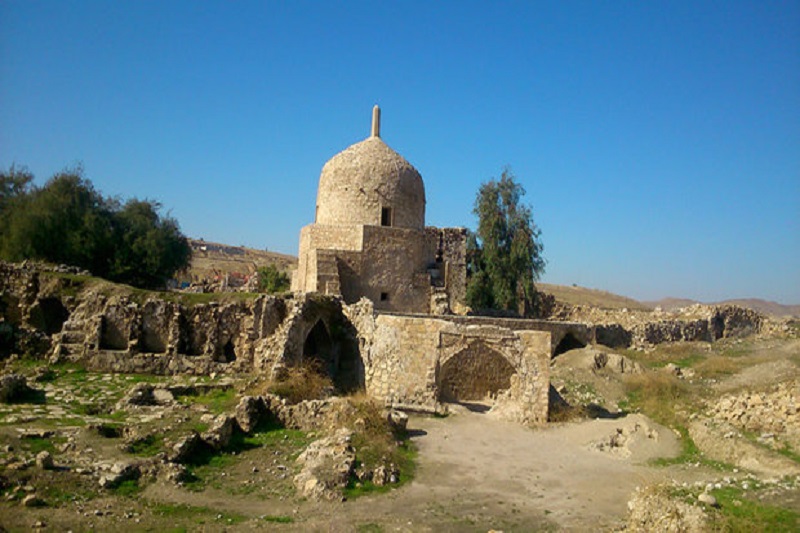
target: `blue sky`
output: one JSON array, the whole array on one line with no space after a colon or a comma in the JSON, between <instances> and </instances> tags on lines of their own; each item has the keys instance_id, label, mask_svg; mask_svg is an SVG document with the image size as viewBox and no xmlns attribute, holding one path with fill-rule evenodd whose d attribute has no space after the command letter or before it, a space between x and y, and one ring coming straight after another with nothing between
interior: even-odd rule
<instances>
[{"instance_id":1,"label":"blue sky","mask_svg":"<svg viewBox=\"0 0 800 533\"><path fill-rule=\"evenodd\" d=\"M758 297L800 304L800 2L665 2L348 2L0 1L0 6L0 168L25 164L42 184L55 172L80 162L96 187L106 195L158 199L189 236L296 254L299 229L313 219L317 182L322 165L337 152L368 136L372 105L382 107L382 138L420 170L426 184L428 225L475 227L472 205L479 185L510 164L541 229L548 266L543 281L603 289L645 300L675 295L709 301L737 297Z\"/></svg>"}]
</instances>

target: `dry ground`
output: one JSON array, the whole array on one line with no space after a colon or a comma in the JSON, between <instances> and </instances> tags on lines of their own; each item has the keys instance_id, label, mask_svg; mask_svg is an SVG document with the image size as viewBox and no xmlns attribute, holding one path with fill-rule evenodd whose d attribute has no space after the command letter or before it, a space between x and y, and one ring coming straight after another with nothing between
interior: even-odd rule
<instances>
[{"instance_id":1,"label":"dry ground","mask_svg":"<svg viewBox=\"0 0 800 533\"><path fill-rule=\"evenodd\" d=\"M259 434L235 451L193 468L197 480L181 488L163 479L110 491L99 487L95 479L81 472L100 461L146 458L147 449L136 455L122 450L123 438L104 437L87 428L87 421L136 426L142 434L154 428L162 435L203 424L203 415L229 409L237 398L220 393L183 399L168 409L121 414L105 409L139 380L160 378L82 373L73 369L59 369L51 380L35 385L46 390L46 403L0 407L0 475L5 481L0 507L0 525L10 531L28 531L34 528L51 531L216 531L220 530L335 531L460 531L610 530L624 523L628 500L637 487L673 480L685 488L726 479L758 485L758 477L735 465L718 464L686 453L685 437L641 414L615 415L616 408L634 409L635 397L626 396L625 376L585 368L586 354L575 352L554 363L556 378L569 381L566 387L590 401L601 403L615 418L575 421L532 430L499 420L483 405L455 406L451 415L444 418L412 416L409 426L419 453L414 481L382 494L371 493L339 503L318 503L296 498L290 479L298 471L293 459L312 437L283 429ZM696 374L681 381L685 398L698 402L693 411L702 412L703 400L742 390L762 390L799 375L800 345L799 341L769 340L671 346L648 353L627 353L644 367L657 368L671 361ZM773 485L749 494L748 498L800 513L797 485ZM30 457L39 449L52 450L57 470L12 469L15 460ZM33 508L22 507L21 500L28 493L40 495L46 505ZM22 429L53 432L45 438L22 439ZM775 454L762 445L759 453ZM37 369L25 366L31 376ZM683 418L671 418L677 425Z\"/></svg>"}]
</instances>

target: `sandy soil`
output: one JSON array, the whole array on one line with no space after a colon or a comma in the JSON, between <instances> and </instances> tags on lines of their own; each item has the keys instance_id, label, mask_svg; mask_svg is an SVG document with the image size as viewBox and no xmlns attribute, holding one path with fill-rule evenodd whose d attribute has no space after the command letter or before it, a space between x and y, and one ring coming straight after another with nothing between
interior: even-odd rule
<instances>
[{"instance_id":1,"label":"sandy soil","mask_svg":"<svg viewBox=\"0 0 800 533\"><path fill-rule=\"evenodd\" d=\"M445 418L413 417L410 422L420 454L416 478L412 483L387 495L365 497L338 505L328 512L318 509L324 515L303 524L333 531L348 531L355 526L371 523L383 524L387 531L486 531L493 529L512 531L559 529L578 531L608 529L624 519L630 494L639 486L675 477L692 478L701 474L695 470L647 466L648 459L674 456L680 450L674 433L638 414L614 420L594 420L535 430L499 420L479 407L471 411L456 405L455 414ZM614 435L618 446L607 446ZM598 443L607 445L603 450L598 449Z\"/></svg>"}]
</instances>

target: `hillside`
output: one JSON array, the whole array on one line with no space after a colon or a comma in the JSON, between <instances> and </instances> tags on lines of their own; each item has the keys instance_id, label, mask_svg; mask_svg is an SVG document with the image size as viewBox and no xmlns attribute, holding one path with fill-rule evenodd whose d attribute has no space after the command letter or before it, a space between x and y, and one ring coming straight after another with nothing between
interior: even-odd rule
<instances>
[{"instance_id":1,"label":"hillside","mask_svg":"<svg viewBox=\"0 0 800 533\"><path fill-rule=\"evenodd\" d=\"M605 291L576 286L568 286L543 283L538 283L536 287L546 293L553 295L558 301L572 305L579 305L595 307L607 309L621 309L626 308L632 310L650 311L653 308L646 304L630 298Z\"/></svg>"},{"instance_id":2,"label":"hillside","mask_svg":"<svg viewBox=\"0 0 800 533\"><path fill-rule=\"evenodd\" d=\"M767 315L782 317L800 317L800 305L787 305L767 300L752 298L745 299L730 299L722 301L706 303L706 305L720 305L729 304L749 308ZM670 311L693 305L701 302L689 299L673 298L665 298L657 301L643 302L647 305L654 307L659 307L666 311Z\"/></svg>"},{"instance_id":3,"label":"hillside","mask_svg":"<svg viewBox=\"0 0 800 533\"><path fill-rule=\"evenodd\" d=\"M777 317L800 317L800 305L786 305L771 301L756 298L738 299L732 299L716 302L701 302L691 299L670 297L655 301L649 301L641 302L631 298L596 289L592 289L576 286L568 286L542 283L538 283L537 288L554 296L558 301L572 305L578 305L594 307L605 309L622 309L650 311L656 308L660 308L665 311L673 311L700 303L704 305L724 305L729 304L751 309L764 314Z\"/></svg>"},{"instance_id":4,"label":"hillside","mask_svg":"<svg viewBox=\"0 0 800 533\"><path fill-rule=\"evenodd\" d=\"M233 246L200 240L189 239L192 250L192 259L189 272L190 281L214 280L221 275L227 274L233 277L246 277L255 272L257 268L272 264L282 271L288 271L296 267L297 261L296 257L289 255L237 246Z\"/></svg>"}]
</instances>

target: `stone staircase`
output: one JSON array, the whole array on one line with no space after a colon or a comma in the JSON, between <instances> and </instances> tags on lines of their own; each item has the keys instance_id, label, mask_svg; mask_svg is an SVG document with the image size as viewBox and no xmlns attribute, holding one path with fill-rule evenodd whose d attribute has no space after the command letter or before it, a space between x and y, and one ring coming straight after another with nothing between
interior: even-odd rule
<instances>
[{"instance_id":1,"label":"stone staircase","mask_svg":"<svg viewBox=\"0 0 800 533\"><path fill-rule=\"evenodd\" d=\"M318 292L328 295L341 295L341 291L339 274L335 250L317 250L317 284Z\"/></svg>"},{"instance_id":2,"label":"stone staircase","mask_svg":"<svg viewBox=\"0 0 800 533\"><path fill-rule=\"evenodd\" d=\"M87 352L86 333L81 329L82 324L68 320L63 324L61 333L58 335L58 339L54 346L53 356L57 359L61 358L80 357L84 356Z\"/></svg>"},{"instance_id":3,"label":"stone staircase","mask_svg":"<svg viewBox=\"0 0 800 533\"><path fill-rule=\"evenodd\" d=\"M431 286L431 291L430 312L435 315L450 314L449 302L449 298L445 287Z\"/></svg>"}]
</instances>

